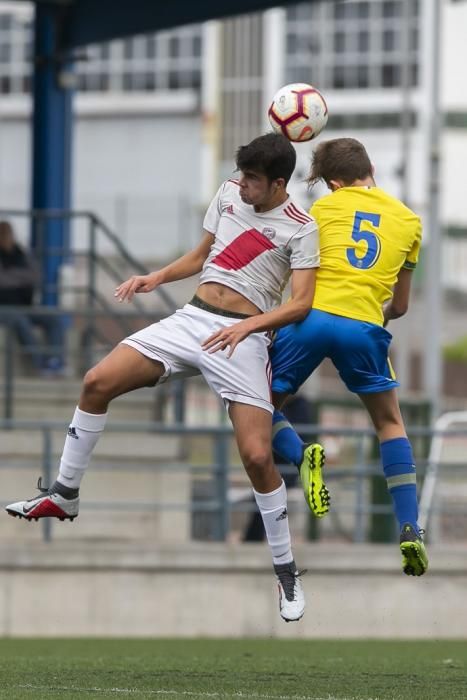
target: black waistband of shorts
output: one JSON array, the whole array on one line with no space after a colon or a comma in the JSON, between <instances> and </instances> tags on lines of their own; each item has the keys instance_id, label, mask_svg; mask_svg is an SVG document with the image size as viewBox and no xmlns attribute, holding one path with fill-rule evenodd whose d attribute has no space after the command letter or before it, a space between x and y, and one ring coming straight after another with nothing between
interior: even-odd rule
<instances>
[{"instance_id":1,"label":"black waistband of shorts","mask_svg":"<svg viewBox=\"0 0 467 700\"><path fill-rule=\"evenodd\" d=\"M201 299L195 294L189 303L203 310L216 314L227 317L242 319L249 318L252 314L246 314L222 309L208 303Z\"/></svg>"}]
</instances>

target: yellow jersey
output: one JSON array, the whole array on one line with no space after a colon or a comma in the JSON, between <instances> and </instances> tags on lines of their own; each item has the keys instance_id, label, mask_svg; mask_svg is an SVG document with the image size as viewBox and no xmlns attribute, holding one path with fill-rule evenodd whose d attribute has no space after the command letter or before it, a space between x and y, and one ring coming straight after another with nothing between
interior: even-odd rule
<instances>
[{"instance_id":1,"label":"yellow jersey","mask_svg":"<svg viewBox=\"0 0 467 700\"><path fill-rule=\"evenodd\" d=\"M317 273L317 282L313 307L330 313L376 324L383 325L383 304L392 297L392 291L402 267L413 269L417 264L421 238L421 219L401 202L377 187L361 186L351 186L339 189L317 200L310 209L310 213L318 224L320 245L320 267Z\"/></svg>"}]
</instances>

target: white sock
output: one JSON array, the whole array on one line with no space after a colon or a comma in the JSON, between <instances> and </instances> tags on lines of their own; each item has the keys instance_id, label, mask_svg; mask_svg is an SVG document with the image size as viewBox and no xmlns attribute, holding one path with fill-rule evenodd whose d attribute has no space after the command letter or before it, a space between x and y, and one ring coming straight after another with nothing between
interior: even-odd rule
<instances>
[{"instance_id":1,"label":"white sock","mask_svg":"<svg viewBox=\"0 0 467 700\"><path fill-rule=\"evenodd\" d=\"M267 538L272 554L274 564L283 564L291 562L293 560L287 510L287 494L284 482L282 481L281 486L272 492L268 493L259 493L254 490L255 499L262 516Z\"/></svg>"},{"instance_id":2,"label":"white sock","mask_svg":"<svg viewBox=\"0 0 467 700\"><path fill-rule=\"evenodd\" d=\"M56 480L70 488L79 488L80 484L90 460L92 452L104 428L108 414L92 414L82 411L77 407L68 431L60 463L59 474Z\"/></svg>"}]
</instances>

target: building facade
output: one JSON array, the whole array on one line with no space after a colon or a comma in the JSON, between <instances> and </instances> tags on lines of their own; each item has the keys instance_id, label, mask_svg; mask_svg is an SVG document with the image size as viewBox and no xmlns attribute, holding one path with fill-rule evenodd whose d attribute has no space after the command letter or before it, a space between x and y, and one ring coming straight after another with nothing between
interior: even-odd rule
<instances>
[{"instance_id":1,"label":"building facade","mask_svg":"<svg viewBox=\"0 0 467 700\"><path fill-rule=\"evenodd\" d=\"M76 118L73 154L73 207L98 212L138 257L163 258L190 247L198 239L203 211L219 180L232 172L235 148L268 128L266 113L272 94L284 82L310 82L325 94L331 116L324 137L350 135L364 140L375 164L378 183L406 201L426 219L430 208L430 119L433 100L433 39L427 29L429 3L418 0L320 0L202 25L195 25L84 48L75 55L76 94L74 99ZM467 290L467 260L459 239L467 230L467 211L463 205L462 163L467 152L467 90L457 76L467 56L463 27L467 26L467 3L441 0L439 102L444 125L440 143L440 205L443 230L458 237L445 242L451 273ZM33 7L27 3L0 2L0 198L3 207L29 207L30 106ZM303 186L312 144L297 145L299 163L292 190L306 206L312 197Z\"/></svg>"}]
</instances>

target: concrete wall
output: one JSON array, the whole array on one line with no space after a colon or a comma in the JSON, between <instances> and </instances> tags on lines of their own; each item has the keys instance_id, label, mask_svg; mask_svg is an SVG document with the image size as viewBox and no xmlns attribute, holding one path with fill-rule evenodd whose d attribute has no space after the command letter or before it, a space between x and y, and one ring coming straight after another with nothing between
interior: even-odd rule
<instances>
[{"instance_id":1,"label":"concrete wall","mask_svg":"<svg viewBox=\"0 0 467 700\"><path fill-rule=\"evenodd\" d=\"M200 195L200 117L195 115L164 116L142 115L122 118L117 116L96 118L80 117L76 123L74 208L96 211L115 231L133 254L141 258L173 256L190 248L197 243L201 235L201 220L198 210ZM74 243L81 247L81 240Z\"/></svg>"},{"instance_id":2,"label":"concrete wall","mask_svg":"<svg viewBox=\"0 0 467 700\"><path fill-rule=\"evenodd\" d=\"M466 548L431 550L431 571L420 580L404 576L400 570L400 559L397 546L335 545L305 545L295 549L297 563L308 570L303 579L308 606L304 618L297 624L286 624L279 618L276 588L267 547L262 545L193 544L179 547L140 545L56 542L51 544L20 545L14 541L0 548L0 636L92 636L255 637L350 638L467 638L467 567Z\"/></svg>"},{"instance_id":3,"label":"concrete wall","mask_svg":"<svg viewBox=\"0 0 467 700\"><path fill-rule=\"evenodd\" d=\"M133 254L143 259L173 256L192 247L200 238L202 221L199 206L201 191L199 182L200 160L201 118L196 114L162 115L141 113L123 116L115 115L82 115L77 117L73 141L73 208L95 212L114 230ZM30 182L29 163L31 152L31 139L29 119L29 103L20 99L17 107L6 113L0 104L0 208L28 209L30 205ZM73 231L73 246L80 250L88 247L86 227L75 224ZM28 242L29 230L27 220L18 218L15 222L19 238L24 242ZM100 252L108 252L104 245Z\"/></svg>"}]
</instances>

